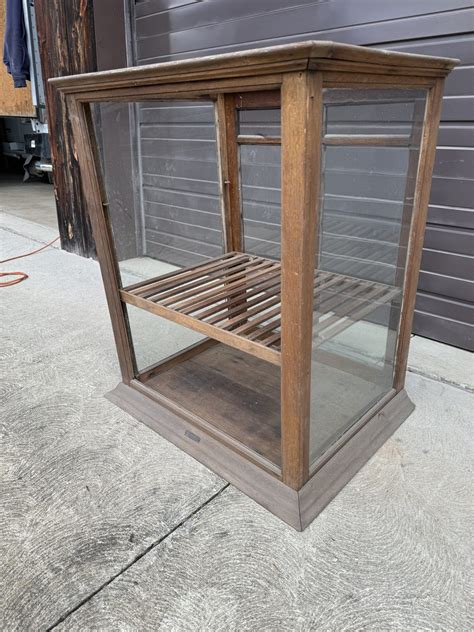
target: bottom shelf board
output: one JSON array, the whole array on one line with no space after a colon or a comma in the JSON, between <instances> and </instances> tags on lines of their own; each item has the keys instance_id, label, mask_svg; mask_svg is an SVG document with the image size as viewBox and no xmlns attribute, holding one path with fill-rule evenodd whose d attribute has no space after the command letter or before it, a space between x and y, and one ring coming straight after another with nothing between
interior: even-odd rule
<instances>
[{"instance_id":1,"label":"bottom shelf board","mask_svg":"<svg viewBox=\"0 0 474 632\"><path fill-rule=\"evenodd\" d=\"M222 344L217 344L145 380L143 384L204 420L277 466L281 466L280 401L280 369L253 356Z\"/></svg>"},{"instance_id":2,"label":"bottom shelf board","mask_svg":"<svg viewBox=\"0 0 474 632\"><path fill-rule=\"evenodd\" d=\"M279 368L246 353L210 340L198 348L192 348L176 361L171 362L160 369L142 375L141 382L149 388L233 439L275 466L281 469L280 374ZM317 354L320 360L312 363L310 462L314 463L335 441L373 405L391 389L391 376L387 374L385 382L377 384L375 371L362 375L362 366L344 364L340 355ZM326 356L338 360L341 366L331 366Z\"/></svg>"}]
</instances>

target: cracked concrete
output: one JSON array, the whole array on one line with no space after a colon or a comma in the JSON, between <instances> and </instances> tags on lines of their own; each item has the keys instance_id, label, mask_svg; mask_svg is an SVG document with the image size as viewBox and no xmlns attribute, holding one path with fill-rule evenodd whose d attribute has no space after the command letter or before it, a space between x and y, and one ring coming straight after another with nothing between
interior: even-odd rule
<instances>
[{"instance_id":1,"label":"cracked concrete","mask_svg":"<svg viewBox=\"0 0 474 632\"><path fill-rule=\"evenodd\" d=\"M414 413L303 534L296 533L224 481L102 398L120 377L97 263L52 248L14 264L31 276L26 282L1 290L2 365L1 602L2 630L207 630L472 630L468 600L469 581L472 444L472 354L444 348L454 359L440 364L438 344L415 338L410 359L409 392L417 407ZM54 237L54 230L5 214L1 240L1 258L28 251Z\"/></svg>"}]
</instances>

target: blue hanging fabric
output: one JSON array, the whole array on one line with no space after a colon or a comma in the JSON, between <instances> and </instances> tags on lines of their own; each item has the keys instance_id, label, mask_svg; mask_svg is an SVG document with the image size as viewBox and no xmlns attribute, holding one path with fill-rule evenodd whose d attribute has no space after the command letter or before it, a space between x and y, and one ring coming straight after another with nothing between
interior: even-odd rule
<instances>
[{"instance_id":1,"label":"blue hanging fabric","mask_svg":"<svg viewBox=\"0 0 474 632\"><path fill-rule=\"evenodd\" d=\"M6 0L6 18L4 48L3 61L7 68L8 72L12 76L15 88L22 88L26 86L26 81L30 79L30 64L27 45L27 36L24 19L22 0Z\"/></svg>"}]
</instances>

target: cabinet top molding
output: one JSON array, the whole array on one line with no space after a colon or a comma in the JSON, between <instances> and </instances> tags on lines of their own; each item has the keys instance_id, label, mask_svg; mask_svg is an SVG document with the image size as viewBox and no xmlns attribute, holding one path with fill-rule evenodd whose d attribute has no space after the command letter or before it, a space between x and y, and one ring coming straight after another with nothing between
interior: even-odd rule
<instances>
[{"instance_id":1,"label":"cabinet top molding","mask_svg":"<svg viewBox=\"0 0 474 632\"><path fill-rule=\"evenodd\" d=\"M456 59L396 52L389 50L375 49L327 41L308 41L277 46L134 67L53 78L49 80L52 85L63 93L76 95L98 93L107 95L108 91L128 87L138 88L165 84L169 86L188 83L248 77L273 77L278 85L277 77L283 73L310 70L319 70L331 73L352 73L433 79L445 77L460 61Z\"/></svg>"}]
</instances>

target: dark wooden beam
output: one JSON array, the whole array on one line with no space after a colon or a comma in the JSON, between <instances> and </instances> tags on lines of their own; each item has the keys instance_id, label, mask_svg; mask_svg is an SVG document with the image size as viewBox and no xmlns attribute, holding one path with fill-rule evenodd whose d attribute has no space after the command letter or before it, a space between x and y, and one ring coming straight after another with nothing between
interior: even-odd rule
<instances>
[{"instance_id":1,"label":"dark wooden beam","mask_svg":"<svg viewBox=\"0 0 474 632\"><path fill-rule=\"evenodd\" d=\"M92 0L36 0L35 4L41 62L46 91L46 101L53 168L53 177L62 249L84 256L95 256L95 246L82 192L78 167L68 112L63 97L47 83L48 78L95 71L97 71Z\"/></svg>"}]
</instances>

